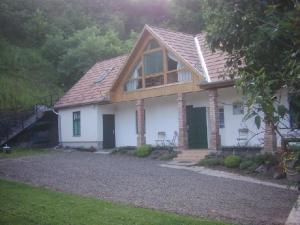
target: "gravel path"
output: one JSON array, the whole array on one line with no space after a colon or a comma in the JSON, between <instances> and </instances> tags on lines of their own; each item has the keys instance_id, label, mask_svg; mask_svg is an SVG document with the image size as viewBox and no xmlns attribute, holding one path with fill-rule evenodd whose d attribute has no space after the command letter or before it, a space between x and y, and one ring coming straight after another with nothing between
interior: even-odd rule
<instances>
[{"instance_id":1,"label":"gravel path","mask_svg":"<svg viewBox=\"0 0 300 225\"><path fill-rule=\"evenodd\" d=\"M45 186L60 191L67 191L114 201L129 203L143 207L162 209L179 213L225 220L243 224L284 224L287 217L297 197L297 192L240 181L203 175L188 171L159 167L161 162L147 159L139 159L132 157L79 152L63 153L59 152L52 154L26 157L11 159L0 160L0 176L40 186Z\"/></svg>"}]
</instances>

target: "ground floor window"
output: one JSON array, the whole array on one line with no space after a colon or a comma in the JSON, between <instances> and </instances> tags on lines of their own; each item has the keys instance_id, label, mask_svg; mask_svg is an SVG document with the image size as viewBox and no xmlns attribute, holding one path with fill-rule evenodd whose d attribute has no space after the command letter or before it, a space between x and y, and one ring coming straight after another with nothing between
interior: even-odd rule
<instances>
[{"instance_id":1,"label":"ground floor window","mask_svg":"<svg viewBox=\"0 0 300 225\"><path fill-rule=\"evenodd\" d=\"M290 120L291 128L296 129L300 129L300 96L291 96L290 95L289 100L290 108L289 106L290 115Z\"/></svg>"},{"instance_id":2,"label":"ground floor window","mask_svg":"<svg viewBox=\"0 0 300 225\"><path fill-rule=\"evenodd\" d=\"M223 107L219 107L219 128L225 128L225 123L224 108Z\"/></svg>"},{"instance_id":3,"label":"ground floor window","mask_svg":"<svg viewBox=\"0 0 300 225\"><path fill-rule=\"evenodd\" d=\"M73 136L79 136L81 135L80 120L80 111L76 111L78 112L73 112Z\"/></svg>"},{"instance_id":4,"label":"ground floor window","mask_svg":"<svg viewBox=\"0 0 300 225\"><path fill-rule=\"evenodd\" d=\"M240 115L244 114L244 110L243 103L241 102L234 102L233 105L233 115Z\"/></svg>"}]
</instances>

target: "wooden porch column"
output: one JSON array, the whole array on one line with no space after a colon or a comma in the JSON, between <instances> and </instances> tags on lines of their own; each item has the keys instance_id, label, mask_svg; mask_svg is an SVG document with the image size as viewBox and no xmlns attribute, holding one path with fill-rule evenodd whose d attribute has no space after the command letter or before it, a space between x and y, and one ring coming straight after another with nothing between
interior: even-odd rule
<instances>
[{"instance_id":1,"label":"wooden porch column","mask_svg":"<svg viewBox=\"0 0 300 225\"><path fill-rule=\"evenodd\" d=\"M272 153L276 151L277 149L277 143L276 134L273 126L271 122L265 121L265 125L264 140L264 152L268 152Z\"/></svg>"},{"instance_id":2,"label":"wooden porch column","mask_svg":"<svg viewBox=\"0 0 300 225\"><path fill-rule=\"evenodd\" d=\"M183 93L178 93L177 99L178 109L178 117L179 129L178 142L178 146L179 150L185 150L188 148L187 139L187 135L186 116L186 105Z\"/></svg>"},{"instance_id":3,"label":"wooden porch column","mask_svg":"<svg viewBox=\"0 0 300 225\"><path fill-rule=\"evenodd\" d=\"M209 146L208 145L210 151L211 150L215 151L220 149L221 145L220 141L219 128L219 120L218 101L218 96L217 89L210 89L208 90L209 98L209 117L210 127Z\"/></svg>"},{"instance_id":4,"label":"wooden porch column","mask_svg":"<svg viewBox=\"0 0 300 225\"><path fill-rule=\"evenodd\" d=\"M144 103L144 99L138 99L136 103L137 121L137 128L138 132L137 139L137 145L140 146L146 143L145 136L145 116Z\"/></svg>"}]
</instances>

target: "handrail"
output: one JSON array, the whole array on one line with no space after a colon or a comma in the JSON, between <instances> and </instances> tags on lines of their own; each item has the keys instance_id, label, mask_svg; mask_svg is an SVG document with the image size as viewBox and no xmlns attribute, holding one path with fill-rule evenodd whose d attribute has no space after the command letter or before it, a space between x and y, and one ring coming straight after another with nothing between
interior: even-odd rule
<instances>
[{"instance_id":1,"label":"handrail","mask_svg":"<svg viewBox=\"0 0 300 225\"><path fill-rule=\"evenodd\" d=\"M15 130L22 129L22 131L25 127L25 123L30 117L35 116L37 120L40 115L40 113L45 111L47 110L51 110L56 101L58 101L60 95L56 94L54 95L50 95L39 97L37 102L34 104L30 110L23 110L0 112L0 143L5 140L5 142L9 140L7 139L17 131Z\"/></svg>"}]
</instances>

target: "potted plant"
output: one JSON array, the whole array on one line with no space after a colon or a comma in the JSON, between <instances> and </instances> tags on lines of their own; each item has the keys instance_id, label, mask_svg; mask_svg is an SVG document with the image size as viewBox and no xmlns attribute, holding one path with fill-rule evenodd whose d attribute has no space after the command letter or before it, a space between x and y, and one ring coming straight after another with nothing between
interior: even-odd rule
<instances>
[{"instance_id":1,"label":"potted plant","mask_svg":"<svg viewBox=\"0 0 300 225\"><path fill-rule=\"evenodd\" d=\"M298 183L300 182L300 150L299 146L290 146L290 148L285 151L282 155L282 162L283 168L287 176L287 179L290 181Z\"/></svg>"}]
</instances>

